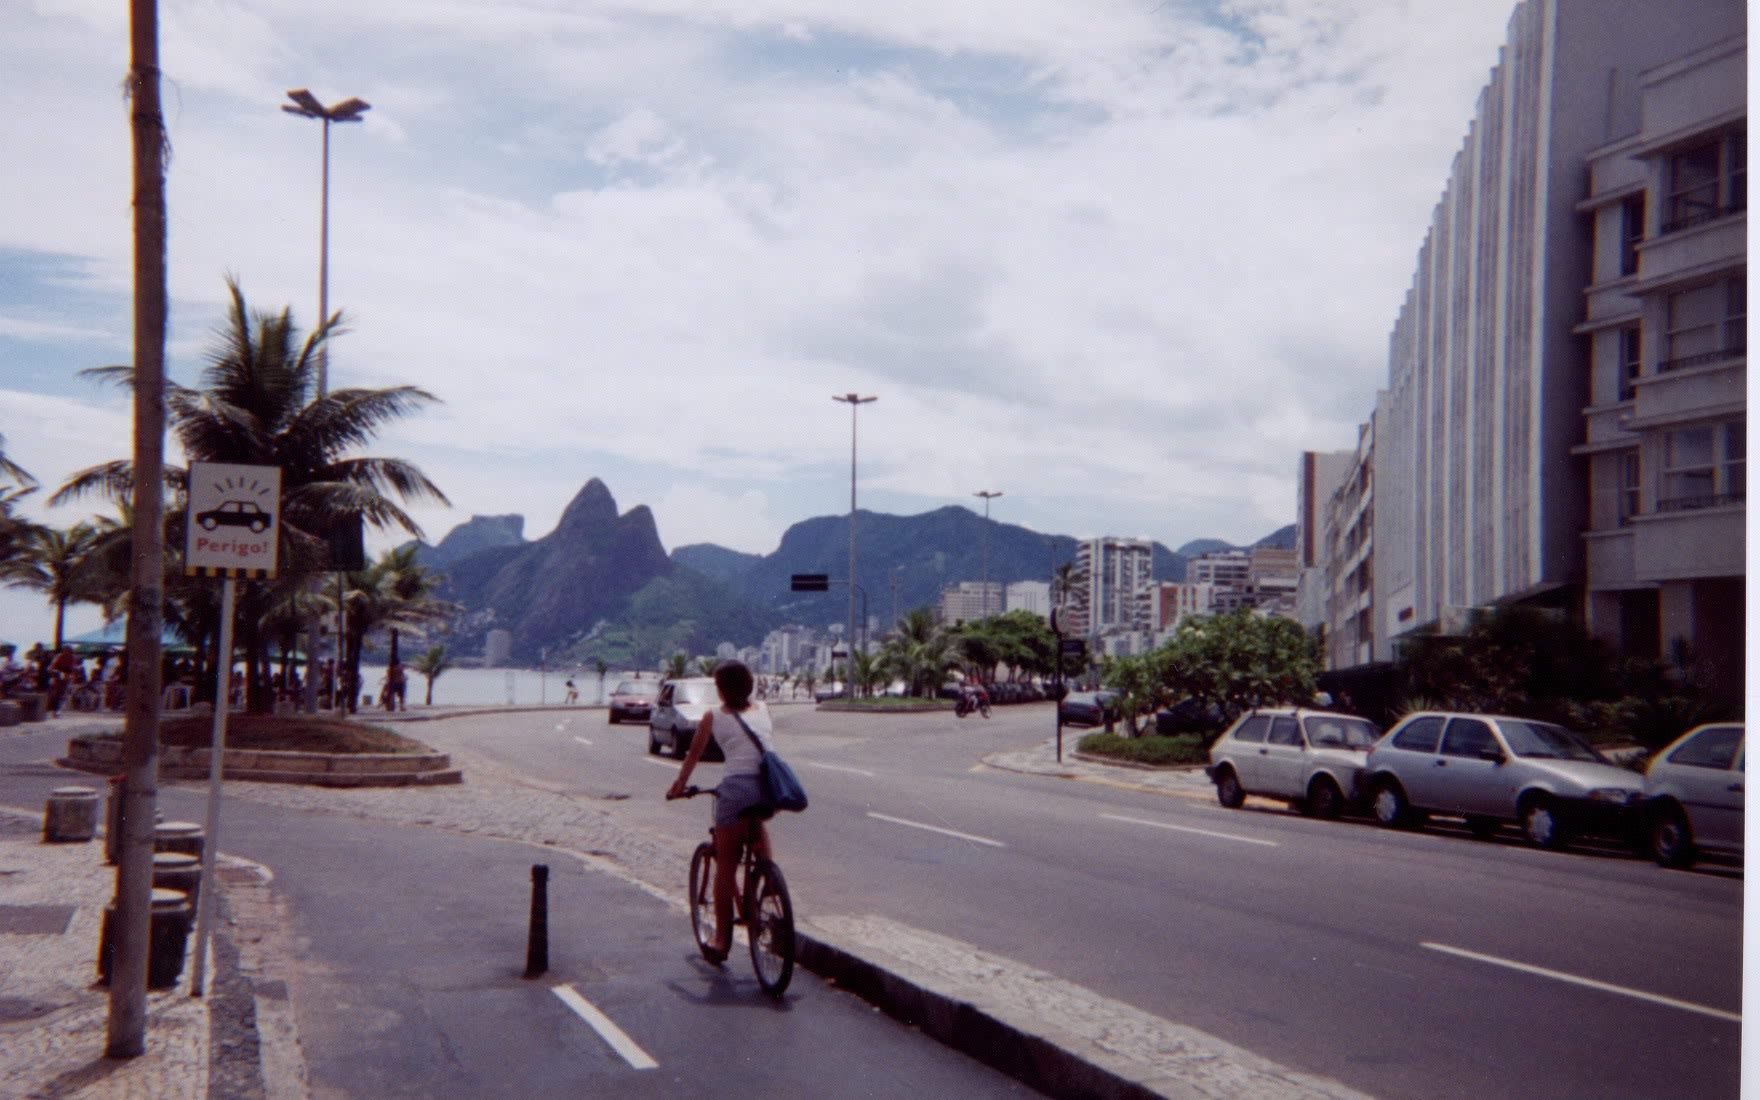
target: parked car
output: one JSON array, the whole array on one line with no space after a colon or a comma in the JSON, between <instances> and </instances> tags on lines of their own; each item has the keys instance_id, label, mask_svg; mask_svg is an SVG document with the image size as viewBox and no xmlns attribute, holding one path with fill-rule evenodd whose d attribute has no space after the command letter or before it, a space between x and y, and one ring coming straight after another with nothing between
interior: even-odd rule
<instances>
[{"instance_id":1,"label":"parked car","mask_svg":"<svg viewBox=\"0 0 1760 1100\"><path fill-rule=\"evenodd\" d=\"M1059 704L1060 721L1066 725L1095 727L1103 725L1109 720L1116 721L1120 713L1115 692L1107 691L1077 692L1067 695Z\"/></svg>"},{"instance_id":2,"label":"parked car","mask_svg":"<svg viewBox=\"0 0 1760 1100\"><path fill-rule=\"evenodd\" d=\"M658 755L664 746L673 757L682 759L686 755L698 724L705 713L720 703L714 680L708 676L664 681L660 684L650 719L649 753ZM711 739L702 759L711 762L722 761L724 757L718 743Z\"/></svg>"},{"instance_id":3,"label":"parked car","mask_svg":"<svg viewBox=\"0 0 1760 1100\"><path fill-rule=\"evenodd\" d=\"M1248 794L1288 800L1292 808L1324 818L1336 818L1349 806L1362 804L1365 792L1362 782L1368 753L1381 733L1373 723L1357 716L1299 708L1260 708L1245 713L1213 744L1206 773L1216 784L1219 801L1227 808L1239 808Z\"/></svg>"},{"instance_id":4,"label":"parked car","mask_svg":"<svg viewBox=\"0 0 1760 1100\"><path fill-rule=\"evenodd\" d=\"M1162 736L1175 736L1194 733L1209 735L1221 729L1227 724L1220 708L1215 703L1205 703L1193 698L1186 698L1156 713L1154 719L1156 734Z\"/></svg>"},{"instance_id":5,"label":"parked car","mask_svg":"<svg viewBox=\"0 0 1760 1100\"><path fill-rule=\"evenodd\" d=\"M636 679L620 681L609 696L608 719L609 724L616 724L625 720L646 721L650 718L657 690L658 683Z\"/></svg>"},{"instance_id":6,"label":"parked car","mask_svg":"<svg viewBox=\"0 0 1760 1100\"><path fill-rule=\"evenodd\" d=\"M1429 812L1463 816L1474 836L1491 837L1506 822L1516 822L1529 844L1560 849L1577 833L1630 841L1636 837L1643 794L1643 776L1608 762L1578 736L1560 726L1536 720L1502 716L1424 712L1408 716L1378 742L1369 754L1367 782L1374 816L1383 826L1421 826Z\"/></svg>"},{"instance_id":7,"label":"parked car","mask_svg":"<svg viewBox=\"0 0 1760 1100\"><path fill-rule=\"evenodd\" d=\"M1648 767L1644 783L1647 835L1652 856L1663 866L1682 868L1692 866L1701 850L1717 850L1741 856L1744 849L1745 726L1741 723L1719 723L1694 728L1657 754Z\"/></svg>"}]
</instances>

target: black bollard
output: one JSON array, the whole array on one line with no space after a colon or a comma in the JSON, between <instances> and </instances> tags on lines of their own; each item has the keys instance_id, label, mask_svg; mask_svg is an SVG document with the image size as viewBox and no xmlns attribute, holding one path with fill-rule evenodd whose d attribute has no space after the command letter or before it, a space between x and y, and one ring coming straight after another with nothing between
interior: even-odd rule
<instances>
[{"instance_id":1,"label":"black bollard","mask_svg":"<svg viewBox=\"0 0 1760 1100\"><path fill-rule=\"evenodd\" d=\"M547 883L549 872L547 865L538 864L532 866L532 893L527 961L524 977L528 979L537 978L548 970L547 898Z\"/></svg>"}]
</instances>

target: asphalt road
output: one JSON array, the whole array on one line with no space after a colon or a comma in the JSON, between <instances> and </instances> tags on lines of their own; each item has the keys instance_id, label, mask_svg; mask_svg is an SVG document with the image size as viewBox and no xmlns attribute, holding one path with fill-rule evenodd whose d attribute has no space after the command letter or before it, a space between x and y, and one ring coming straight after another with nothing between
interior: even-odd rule
<instances>
[{"instance_id":1,"label":"asphalt road","mask_svg":"<svg viewBox=\"0 0 1760 1100\"><path fill-rule=\"evenodd\" d=\"M1285 1064L1385 1097L1585 1096L1608 1097L1736 1096L1738 1087L1742 881L1739 867L1673 873L1621 852L1533 851L1515 841L1472 842L1463 831L1391 832L1365 823L1313 821L1281 810L1226 811L1211 800L985 769L978 758L997 748L1021 748L1050 735L1050 707L997 708L995 719L854 716L778 707L779 746L811 791L812 809L776 825L777 848L802 913L882 915L1005 955ZM703 829L703 810L659 801L670 774L647 756L645 728L605 725L603 711L454 720L407 728L434 745L480 752L547 785L591 797L630 794L617 810L633 824L686 839Z\"/></svg>"}]
</instances>

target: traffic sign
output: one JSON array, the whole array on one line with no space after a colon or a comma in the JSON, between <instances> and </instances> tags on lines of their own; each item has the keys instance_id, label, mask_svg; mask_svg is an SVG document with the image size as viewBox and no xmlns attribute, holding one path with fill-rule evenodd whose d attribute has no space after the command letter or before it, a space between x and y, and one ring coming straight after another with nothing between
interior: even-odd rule
<instances>
[{"instance_id":1,"label":"traffic sign","mask_svg":"<svg viewBox=\"0 0 1760 1100\"><path fill-rule=\"evenodd\" d=\"M829 591L829 574L791 574L791 591Z\"/></svg>"},{"instance_id":2,"label":"traffic sign","mask_svg":"<svg viewBox=\"0 0 1760 1100\"><path fill-rule=\"evenodd\" d=\"M1078 660L1085 660L1087 655L1087 644L1085 639L1079 638L1065 639L1061 642L1061 652L1064 657Z\"/></svg>"},{"instance_id":3,"label":"traffic sign","mask_svg":"<svg viewBox=\"0 0 1760 1100\"><path fill-rule=\"evenodd\" d=\"M198 462L190 464L187 487L185 574L237 578L270 578L276 574L281 476L280 467Z\"/></svg>"}]
</instances>

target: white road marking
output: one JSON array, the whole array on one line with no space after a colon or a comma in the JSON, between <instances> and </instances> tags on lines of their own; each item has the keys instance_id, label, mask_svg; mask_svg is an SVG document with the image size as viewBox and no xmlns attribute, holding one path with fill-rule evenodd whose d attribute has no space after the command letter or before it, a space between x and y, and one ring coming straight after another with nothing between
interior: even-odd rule
<instances>
[{"instance_id":1,"label":"white road marking","mask_svg":"<svg viewBox=\"0 0 1760 1100\"><path fill-rule=\"evenodd\" d=\"M812 761L802 761L805 766L848 773L869 777L874 777L874 772L852 767L821 763Z\"/></svg>"},{"instance_id":2,"label":"white road marking","mask_svg":"<svg viewBox=\"0 0 1760 1100\"><path fill-rule=\"evenodd\" d=\"M582 997L571 985L564 984L553 987L552 991L573 1011L590 1025L631 1067L639 1070L657 1068L658 1063L598 1009Z\"/></svg>"},{"instance_id":3,"label":"white road marking","mask_svg":"<svg viewBox=\"0 0 1760 1100\"><path fill-rule=\"evenodd\" d=\"M933 832L990 846L1002 848L1006 846L1003 842L950 829L870 811L868 817L888 822Z\"/></svg>"},{"instance_id":4,"label":"white road marking","mask_svg":"<svg viewBox=\"0 0 1760 1100\"><path fill-rule=\"evenodd\" d=\"M585 745L590 746L594 743L590 740L577 735L573 739L579 743Z\"/></svg>"},{"instance_id":5,"label":"white road marking","mask_svg":"<svg viewBox=\"0 0 1760 1100\"><path fill-rule=\"evenodd\" d=\"M1120 822L1190 833L1266 846L1280 846L1279 842L1205 829L1171 824L1149 820L1110 814L1100 814L1102 818Z\"/></svg>"},{"instance_id":6,"label":"white road marking","mask_svg":"<svg viewBox=\"0 0 1760 1100\"><path fill-rule=\"evenodd\" d=\"M641 758L647 762L671 770L676 771L679 765L677 761L663 760L654 756L649 755Z\"/></svg>"},{"instance_id":7,"label":"white road marking","mask_svg":"<svg viewBox=\"0 0 1760 1100\"><path fill-rule=\"evenodd\" d=\"M1714 1008L1549 969L1433 942L1421 942L1422 947L1448 954L1582 986L1701 1014L1736 1023L1742 1022L1740 1014Z\"/></svg>"}]
</instances>

